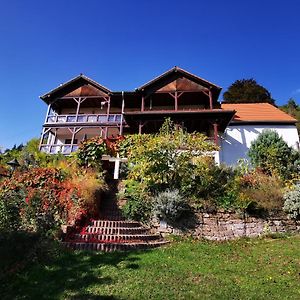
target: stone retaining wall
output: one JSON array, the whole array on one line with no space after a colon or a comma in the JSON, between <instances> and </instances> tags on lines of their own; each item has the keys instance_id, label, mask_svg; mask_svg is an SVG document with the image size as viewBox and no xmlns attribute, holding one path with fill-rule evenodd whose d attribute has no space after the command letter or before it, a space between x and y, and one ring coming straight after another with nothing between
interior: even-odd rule
<instances>
[{"instance_id":1,"label":"stone retaining wall","mask_svg":"<svg viewBox=\"0 0 300 300\"><path fill-rule=\"evenodd\" d=\"M285 216L281 216L262 218L238 214L237 213L219 212L217 213L198 213L192 225L190 224L183 225L178 229L163 223L153 223L154 230L164 235L171 234L184 234L188 233L198 238L204 238L210 240L220 241L234 239L242 237L256 237L270 233L300 233L300 221L294 221L289 219Z\"/></svg>"}]
</instances>

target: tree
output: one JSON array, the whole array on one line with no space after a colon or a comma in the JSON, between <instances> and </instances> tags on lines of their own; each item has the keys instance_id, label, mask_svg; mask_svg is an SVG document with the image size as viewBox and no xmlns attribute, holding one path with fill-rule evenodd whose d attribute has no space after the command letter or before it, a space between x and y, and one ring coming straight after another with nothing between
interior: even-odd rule
<instances>
[{"instance_id":1,"label":"tree","mask_svg":"<svg viewBox=\"0 0 300 300\"><path fill-rule=\"evenodd\" d=\"M269 103L274 104L274 99L272 99L271 94L267 89L260 85L252 78L250 79L246 79L236 80L228 89L223 96L225 103L256 103L265 102Z\"/></svg>"}]
</instances>

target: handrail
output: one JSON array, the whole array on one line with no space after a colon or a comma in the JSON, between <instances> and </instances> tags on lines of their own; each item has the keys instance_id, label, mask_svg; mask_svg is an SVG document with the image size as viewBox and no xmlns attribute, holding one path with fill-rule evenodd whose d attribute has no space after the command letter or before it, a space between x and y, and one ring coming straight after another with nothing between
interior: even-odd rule
<instances>
[{"instance_id":1,"label":"handrail","mask_svg":"<svg viewBox=\"0 0 300 300\"><path fill-rule=\"evenodd\" d=\"M45 124L46 123L77 123L96 123L115 124L121 124L122 120L122 114L78 114L80 115L72 114L65 114L61 115L51 115L47 116Z\"/></svg>"}]
</instances>

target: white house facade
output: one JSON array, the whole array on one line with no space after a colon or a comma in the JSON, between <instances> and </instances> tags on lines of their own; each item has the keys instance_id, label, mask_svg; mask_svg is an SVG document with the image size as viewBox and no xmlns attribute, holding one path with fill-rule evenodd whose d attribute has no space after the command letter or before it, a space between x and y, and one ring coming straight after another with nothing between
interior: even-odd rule
<instances>
[{"instance_id":1,"label":"white house facade","mask_svg":"<svg viewBox=\"0 0 300 300\"><path fill-rule=\"evenodd\" d=\"M221 108L231 109L235 109L236 113L233 119L227 127L223 134L220 137L220 162L230 165L235 165L241 159L249 159L247 154L252 142L256 139L261 132L266 129L276 131L291 148L292 146L295 150L299 150L299 137L296 125L296 120L272 105L265 103L256 103L254 104L223 104Z\"/></svg>"}]
</instances>

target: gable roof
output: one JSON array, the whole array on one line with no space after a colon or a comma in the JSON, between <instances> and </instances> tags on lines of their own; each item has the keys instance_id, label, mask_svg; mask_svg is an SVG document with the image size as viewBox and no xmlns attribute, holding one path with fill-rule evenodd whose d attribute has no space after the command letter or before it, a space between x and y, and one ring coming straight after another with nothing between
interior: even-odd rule
<instances>
[{"instance_id":1,"label":"gable roof","mask_svg":"<svg viewBox=\"0 0 300 300\"><path fill-rule=\"evenodd\" d=\"M95 81L88 77L82 74L79 75L64 83L59 85L59 86L39 97L43 100L48 104L52 98L54 98L58 95L60 95L64 93L64 92L68 93L73 90L71 89L75 86L77 88L84 85L85 84L89 84L98 89L108 94L112 92L112 91Z\"/></svg>"},{"instance_id":2,"label":"gable roof","mask_svg":"<svg viewBox=\"0 0 300 300\"><path fill-rule=\"evenodd\" d=\"M214 99L217 100L218 97L222 88L215 84L188 72L185 70L176 66L175 66L162 74L149 81L136 89L136 91L142 91L150 89L151 90L155 85L159 85L162 81L166 80L171 77L174 76L178 75L188 79L200 85L204 86L204 87L212 90Z\"/></svg>"},{"instance_id":3,"label":"gable roof","mask_svg":"<svg viewBox=\"0 0 300 300\"><path fill-rule=\"evenodd\" d=\"M232 123L247 122L256 123L295 123L298 121L286 113L282 111L276 107L268 103L239 103L227 104L223 103L225 104L221 104L221 108L227 110L235 110L236 112Z\"/></svg>"}]
</instances>

